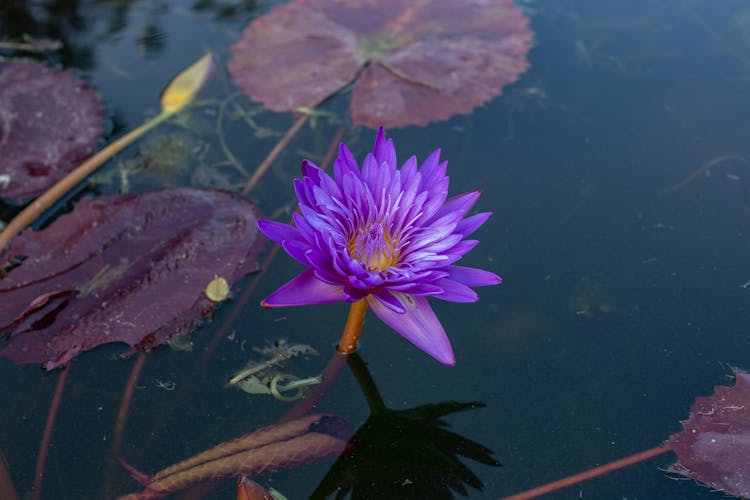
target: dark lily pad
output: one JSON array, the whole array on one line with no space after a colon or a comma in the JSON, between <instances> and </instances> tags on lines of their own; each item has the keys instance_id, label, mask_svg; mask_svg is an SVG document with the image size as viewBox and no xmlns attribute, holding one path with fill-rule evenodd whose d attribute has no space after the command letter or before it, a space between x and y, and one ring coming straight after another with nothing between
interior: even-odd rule
<instances>
[{"instance_id":1,"label":"dark lily pad","mask_svg":"<svg viewBox=\"0 0 750 500\"><path fill-rule=\"evenodd\" d=\"M228 66L233 79L249 96L275 111L291 111L299 107L313 108L356 78L350 109L354 123L375 127L396 127L446 119L455 114L466 113L500 94L503 86L513 82L529 67L526 58L533 35L523 14L510 0L486 0L474 2L448 2L440 0L294 0L253 21L245 30L241 39L231 47L233 57Z\"/></svg>"},{"instance_id":2,"label":"dark lily pad","mask_svg":"<svg viewBox=\"0 0 750 500\"><path fill-rule=\"evenodd\" d=\"M727 494L750 499L750 374L738 370L734 373L736 381L734 387L716 386L714 396L697 398L691 409L689 419L682 422L684 430L669 437L669 444L678 456L678 463L670 467L670 471L696 480L713 489L721 491Z\"/></svg>"},{"instance_id":3,"label":"dark lily pad","mask_svg":"<svg viewBox=\"0 0 750 500\"><path fill-rule=\"evenodd\" d=\"M0 61L0 197L16 204L20 204L42 193L87 157L103 132L103 110L95 90L68 70L57 70L40 63L24 60Z\"/></svg>"},{"instance_id":4,"label":"dark lily pad","mask_svg":"<svg viewBox=\"0 0 750 500\"><path fill-rule=\"evenodd\" d=\"M0 267L10 270L0 280L0 331L11 333L0 354L17 363L41 362L46 370L61 366L80 353L106 343L125 342L135 349L149 350L163 343L175 334L189 330L217 305L205 296L206 286L218 275L230 283L256 269L259 246L255 208L251 203L224 192L212 190L182 189L139 194L107 196L81 199L72 213L61 216L47 228L38 232L28 230L17 237L0 257Z\"/></svg>"}]
</instances>

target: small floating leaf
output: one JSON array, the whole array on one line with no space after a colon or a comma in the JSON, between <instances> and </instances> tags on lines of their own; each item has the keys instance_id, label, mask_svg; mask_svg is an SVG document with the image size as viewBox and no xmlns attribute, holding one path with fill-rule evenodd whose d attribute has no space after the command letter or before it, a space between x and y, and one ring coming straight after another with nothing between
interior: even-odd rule
<instances>
[{"instance_id":1,"label":"small floating leaf","mask_svg":"<svg viewBox=\"0 0 750 500\"><path fill-rule=\"evenodd\" d=\"M217 303L226 300L229 295L229 286L227 281L222 277L215 276L213 280L206 286L205 293L206 297L210 300Z\"/></svg>"}]
</instances>

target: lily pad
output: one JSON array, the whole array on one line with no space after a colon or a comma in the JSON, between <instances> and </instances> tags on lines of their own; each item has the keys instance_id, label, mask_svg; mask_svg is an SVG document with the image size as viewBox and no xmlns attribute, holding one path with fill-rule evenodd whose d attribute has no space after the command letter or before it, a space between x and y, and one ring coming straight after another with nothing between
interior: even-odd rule
<instances>
[{"instance_id":1,"label":"lily pad","mask_svg":"<svg viewBox=\"0 0 750 500\"><path fill-rule=\"evenodd\" d=\"M351 104L354 124L389 128L410 125L421 125L471 111L501 93L502 87L515 81L529 66L526 56L533 35L523 14L510 0L487 0L472 2L447 2L440 0L296 0L278 7L250 23L240 40L231 47L232 57L228 67L234 80L246 94L272 110L282 112L314 107L355 79Z\"/></svg>"},{"instance_id":2,"label":"lily pad","mask_svg":"<svg viewBox=\"0 0 750 500\"><path fill-rule=\"evenodd\" d=\"M213 190L183 189L178 190L82 199L72 213L61 216L43 231L24 231L0 257L0 267L8 271L0 280L0 332L9 332L9 339L0 354L17 363L41 362L46 369L58 368L80 353L106 343L125 342L134 349L149 350L160 345L176 334L191 329L217 305L204 295L207 285L219 274L230 284L258 267L257 258L260 249L254 205L229 193Z\"/></svg>"},{"instance_id":3,"label":"lily pad","mask_svg":"<svg viewBox=\"0 0 750 500\"><path fill-rule=\"evenodd\" d=\"M677 455L679 462L671 467L670 471L696 480L715 490L739 497L750 498L750 374L737 370L734 375L736 381L734 387L716 386L714 395L707 397L698 397L691 409L689 419L682 422L683 430L669 437L669 444Z\"/></svg>"},{"instance_id":4,"label":"lily pad","mask_svg":"<svg viewBox=\"0 0 750 500\"><path fill-rule=\"evenodd\" d=\"M0 61L0 197L18 205L44 192L89 155L103 132L103 110L95 90L68 70L58 70L36 62L24 60Z\"/></svg>"}]
</instances>

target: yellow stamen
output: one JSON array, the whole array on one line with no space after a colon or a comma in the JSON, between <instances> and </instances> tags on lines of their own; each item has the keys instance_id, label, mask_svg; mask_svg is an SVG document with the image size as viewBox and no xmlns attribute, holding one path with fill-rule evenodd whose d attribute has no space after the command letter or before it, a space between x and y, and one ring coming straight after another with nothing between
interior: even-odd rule
<instances>
[{"instance_id":1,"label":"yellow stamen","mask_svg":"<svg viewBox=\"0 0 750 500\"><path fill-rule=\"evenodd\" d=\"M399 255L398 248L398 243L387 230L384 230L380 224L368 224L361 228L351 237L347 243L347 248L352 259L362 264L371 272L379 272L397 264Z\"/></svg>"}]
</instances>

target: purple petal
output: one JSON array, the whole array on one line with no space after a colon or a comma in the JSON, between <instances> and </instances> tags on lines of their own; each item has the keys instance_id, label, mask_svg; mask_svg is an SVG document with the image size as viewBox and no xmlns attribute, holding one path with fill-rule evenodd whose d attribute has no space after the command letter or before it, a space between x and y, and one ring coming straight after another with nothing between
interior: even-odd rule
<instances>
[{"instance_id":1,"label":"purple petal","mask_svg":"<svg viewBox=\"0 0 750 500\"><path fill-rule=\"evenodd\" d=\"M434 254L441 254L445 251L453 248L462 240L463 236L459 234L445 234L435 233L435 235L425 232L425 235L421 235L417 238L424 238L424 241L418 241L408 248L408 252L401 253L406 258L411 261L415 260L412 254L418 251Z\"/></svg>"},{"instance_id":2,"label":"purple petal","mask_svg":"<svg viewBox=\"0 0 750 500\"><path fill-rule=\"evenodd\" d=\"M391 139L386 139L384 129L380 127L377 134L373 152L378 164L381 165L385 162L387 164L392 168L396 168L397 164L397 160L394 143Z\"/></svg>"},{"instance_id":3,"label":"purple petal","mask_svg":"<svg viewBox=\"0 0 750 500\"><path fill-rule=\"evenodd\" d=\"M310 263L306 254L311 250L311 246L305 242L301 242L292 240L285 240L282 244L283 248L287 254L299 262L305 265L309 265Z\"/></svg>"},{"instance_id":4,"label":"purple petal","mask_svg":"<svg viewBox=\"0 0 750 500\"><path fill-rule=\"evenodd\" d=\"M339 155L334 164L334 177L336 182L339 186L343 186L343 178L349 175L354 175L355 177L359 177L359 170L356 160L351 152L345 144L341 143L339 147Z\"/></svg>"},{"instance_id":5,"label":"purple petal","mask_svg":"<svg viewBox=\"0 0 750 500\"><path fill-rule=\"evenodd\" d=\"M455 357L449 340L441 324L426 299L421 296L413 296L398 292L392 292L393 296L398 299L406 311L402 314L397 313L385 306L382 302L371 295L367 297L367 303L377 317L417 347L441 363L451 366L455 364Z\"/></svg>"},{"instance_id":6,"label":"purple petal","mask_svg":"<svg viewBox=\"0 0 750 500\"><path fill-rule=\"evenodd\" d=\"M333 209L335 210L339 208L332 198L327 190L323 188L317 186L313 188L313 196L316 204L316 208L324 212L329 213Z\"/></svg>"},{"instance_id":7,"label":"purple petal","mask_svg":"<svg viewBox=\"0 0 750 500\"><path fill-rule=\"evenodd\" d=\"M350 286L347 288L352 289L356 289L361 290L369 294L370 292L370 288L369 284L365 282L362 278L358 278L350 275L346 277Z\"/></svg>"},{"instance_id":8,"label":"purple petal","mask_svg":"<svg viewBox=\"0 0 750 500\"><path fill-rule=\"evenodd\" d=\"M370 153L365 158L362 164L361 176L365 183L370 189L374 193L379 196L381 190L384 183L382 179L384 173L389 171L391 169L385 168L381 168L374 156Z\"/></svg>"},{"instance_id":9,"label":"purple petal","mask_svg":"<svg viewBox=\"0 0 750 500\"><path fill-rule=\"evenodd\" d=\"M303 177L307 177L311 179L316 185L320 185L322 177L326 176L325 172L312 162L309 160L303 160L301 168L302 173Z\"/></svg>"},{"instance_id":10,"label":"purple petal","mask_svg":"<svg viewBox=\"0 0 750 500\"><path fill-rule=\"evenodd\" d=\"M406 227L420 217L420 212L422 208L424 201L427 197L427 193L425 192L417 193L415 186L405 186L404 194L400 202L400 207L398 212L394 218L395 227L400 228Z\"/></svg>"},{"instance_id":11,"label":"purple petal","mask_svg":"<svg viewBox=\"0 0 750 500\"><path fill-rule=\"evenodd\" d=\"M453 263L457 261L461 258L478 244L480 242L477 240L463 240L458 243L452 248L444 252L444 255L446 259L442 264L446 266Z\"/></svg>"},{"instance_id":12,"label":"purple petal","mask_svg":"<svg viewBox=\"0 0 750 500\"><path fill-rule=\"evenodd\" d=\"M444 176L447 166L447 162L445 162L442 169L440 168L440 156L441 150L437 149L428 156L422 164L419 170L422 176L422 182L421 187L426 188L436 182L439 178Z\"/></svg>"},{"instance_id":13,"label":"purple petal","mask_svg":"<svg viewBox=\"0 0 750 500\"><path fill-rule=\"evenodd\" d=\"M281 307L328 303L340 301L345 301L347 298L343 291L343 286L336 286L325 283L315 277L313 270L308 269L303 272L279 288L260 303L264 307Z\"/></svg>"},{"instance_id":14,"label":"purple petal","mask_svg":"<svg viewBox=\"0 0 750 500\"><path fill-rule=\"evenodd\" d=\"M336 286L340 286L342 283L342 276L338 273L337 273L325 268L315 268L314 273L316 278L326 283Z\"/></svg>"},{"instance_id":15,"label":"purple petal","mask_svg":"<svg viewBox=\"0 0 750 500\"><path fill-rule=\"evenodd\" d=\"M308 251L304 254L307 260L304 264L308 264L316 268L329 269L331 266L331 260L328 255L313 247Z\"/></svg>"},{"instance_id":16,"label":"purple petal","mask_svg":"<svg viewBox=\"0 0 750 500\"><path fill-rule=\"evenodd\" d=\"M257 223L258 229L270 239L278 244L288 240L299 241L304 241L298 229L290 225L271 220L260 219Z\"/></svg>"},{"instance_id":17,"label":"purple petal","mask_svg":"<svg viewBox=\"0 0 750 500\"><path fill-rule=\"evenodd\" d=\"M411 252L403 258L403 263L412 266L416 269L423 269L429 267L435 267L434 265L437 261L442 265L448 265L460 259L464 255L437 255L433 252L417 250L419 251Z\"/></svg>"},{"instance_id":18,"label":"purple petal","mask_svg":"<svg viewBox=\"0 0 750 500\"><path fill-rule=\"evenodd\" d=\"M445 268L449 273L451 279L470 287L496 285L502 283L502 278L491 272L485 270L461 266L452 265Z\"/></svg>"},{"instance_id":19,"label":"purple petal","mask_svg":"<svg viewBox=\"0 0 750 500\"><path fill-rule=\"evenodd\" d=\"M390 289L388 290L405 292L411 295L435 295L443 293L443 289L441 287L426 283L406 283L402 285L390 285L386 288Z\"/></svg>"},{"instance_id":20,"label":"purple petal","mask_svg":"<svg viewBox=\"0 0 750 500\"><path fill-rule=\"evenodd\" d=\"M458 223L457 227L455 228L455 232L464 236L465 237L471 234L477 230L492 214L492 212L483 212L469 217Z\"/></svg>"},{"instance_id":21,"label":"purple petal","mask_svg":"<svg viewBox=\"0 0 750 500\"><path fill-rule=\"evenodd\" d=\"M447 177L444 177L427 188L428 196L423 206L422 210L424 214L424 220L430 220L439 209L443 206L447 199L449 181Z\"/></svg>"},{"instance_id":22,"label":"purple petal","mask_svg":"<svg viewBox=\"0 0 750 500\"><path fill-rule=\"evenodd\" d=\"M416 156L412 155L402 166L400 170L402 174L404 183L416 182L418 188L418 184L421 174L418 179L416 175L417 174L418 164Z\"/></svg>"},{"instance_id":23,"label":"purple petal","mask_svg":"<svg viewBox=\"0 0 750 500\"><path fill-rule=\"evenodd\" d=\"M452 302L466 303L467 302L476 302L479 297L472 289L465 285L450 279L444 278L436 281L435 285L439 286L443 289L443 293L435 295L434 296L439 299Z\"/></svg>"},{"instance_id":24,"label":"purple petal","mask_svg":"<svg viewBox=\"0 0 750 500\"><path fill-rule=\"evenodd\" d=\"M396 313L401 314L405 313L405 310L398 299L390 292L387 290L382 290L376 289L372 291L372 295L378 300L385 306L392 311Z\"/></svg>"},{"instance_id":25,"label":"purple petal","mask_svg":"<svg viewBox=\"0 0 750 500\"><path fill-rule=\"evenodd\" d=\"M314 229L304 217L298 212L292 213L292 218L297 229L303 241L312 241L317 233Z\"/></svg>"},{"instance_id":26,"label":"purple petal","mask_svg":"<svg viewBox=\"0 0 750 500\"><path fill-rule=\"evenodd\" d=\"M346 286L344 289L344 293L346 297L346 301L352 303L363 299L370 295L370 290L360 290L354 287Z\"/></svg>"},{"instance_id":27,"label":"purple petal","mask_svg":"<svg viewBox=\"0 0 750 500\"><path fill-rule=\"evenodd\" d=\"M471 210L481 196L481 191L474 191L461 194L447 199L444 205L437 211L433 217L433 219L441 218L448 214L455 214L460 219Z\"/></svg>"},{"instance_id":28,"label":"purple petal","mask_svg":"<svg viewBox=\"0 0 750 500\"><path fill-rule=\"evenodd\" d=\"M439 163L440 150L438 149L431 154L423 164L419 170L421 177L421 189L429 191L435 189L439 185L443 188L447 188L448 177L446 176L447 166L447 161Z\"/></svg>"},{"instance_id":29,"label":"purple petal","mask_svg":"<svg viewBox=\"0 0 750 500\"><path fill-rule=\"evenodd\" d=\"M307 189L307 184L304 180L295 178L293 181L293 186L300 206L306 205L309 206L313 204L308 196Z\"/></svg>"},{"instance_id":30,"label":"purple petal","mask_svg":"<svg viewBox=\"0 0 750 500\"><path fill-rule=\"evenodd\" d=\"M462 217L457 211L452 213L447 213L440 217L433 216L431 220L425 224L420 237L424 237L432 239L438 239L443 238L449 234L453 233Z\"/></svg>"}]
</instances>

